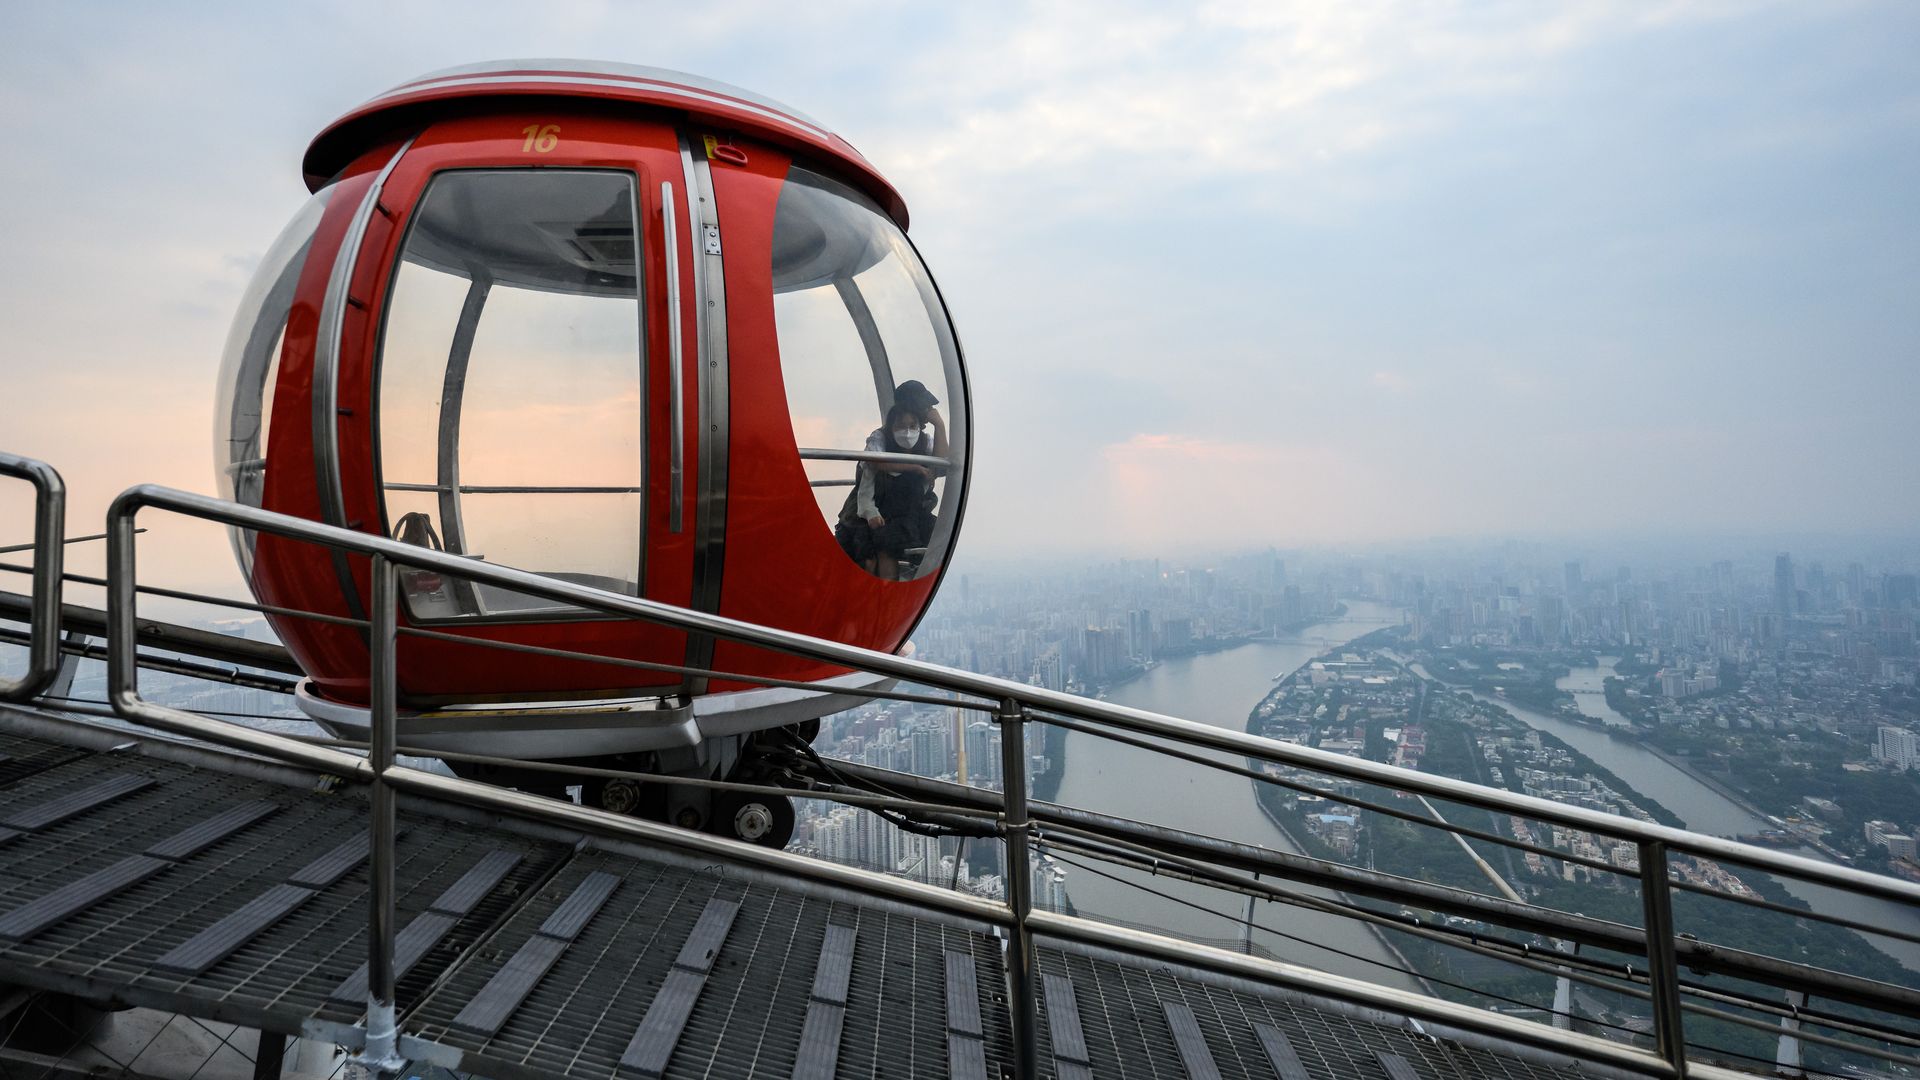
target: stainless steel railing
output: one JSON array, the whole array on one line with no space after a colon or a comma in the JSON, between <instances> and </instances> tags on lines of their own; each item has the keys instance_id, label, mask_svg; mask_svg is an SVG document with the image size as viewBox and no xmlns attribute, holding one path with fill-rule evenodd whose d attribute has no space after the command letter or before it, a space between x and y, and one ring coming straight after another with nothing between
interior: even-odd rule
<instances>
[{"instance_id":1,"label":"stainless steel railing","mask_svg":"<svg viewBox=\"0 0 1920 1080\"><path fill-rule=\"evenodd\" d=\"M65 511L65 486L58 472L43 462L0 451L0 474L28 481L35 487L33 542L34 562L32 571L29 657L27 673L17 679L0 679L0 700L24 700L39 694L56 677L60 662L59 641L63 575Z\"/></svg>"},{"instance_id":2,"label":"stainless steel railing","mask_svg":"<svg viewBox=\"0 0 1920 1080\"><path fill-rule=\"evenodd\" d=\"M366 1055L371 1060L390 1060L395 1049L391 964L393 791L402 790L708 854L976 919L1006 929L1011 941L1009 1016L1021 1075L1033 1075L1036 1059L1033 942L1036 933L1179 962L1574 1056L1651 1076L1738 1075L1688 1061L1667 864L1673 851L1699 855L1910 904L1920 903L1920 886L1780 852L1338 755L639 599L171 489L140 485L119 497L108 512L108 614L109 698L116 713L131 721L365 782L372 791L375 860ZM1026 781L1026 726L1057 720L1136 742L1143 737L1214 750L1553 823L1633 842L1638 850L1646 994L1653 1007L1654 1052L1288 964L1202 947L1033 909L1027 867L1036 811L1058 822L1060 809L1030 803ZM940 703L990 713L1001 728L1005 790L997 795L973 789L969 797L997 811L1009 869L1004 904L395 765L394 653L397 627L397 575L402 568L435 570L616 616L634 618L930 686L960 696ZM137 692L135 519L147 507L313 543L369 558L374 583L369 629L373 687L371 744L366 758L147 702ZM58 529L36 528L35 615L48 591L57 614L58 562L43 576L48 551L58 551ZM44 493L57 490L58 475L39 463L0 457L0 471L35 479ZM33 623L32 644L57 658L57 618ZM1141 838L1161 844L1197 839L1163 830ZM1499 923L1499 912L1483 907L1477 914ZM1793 976L1794 964L1782 961L1781 977Z\"/></svg>"}]
</instances>

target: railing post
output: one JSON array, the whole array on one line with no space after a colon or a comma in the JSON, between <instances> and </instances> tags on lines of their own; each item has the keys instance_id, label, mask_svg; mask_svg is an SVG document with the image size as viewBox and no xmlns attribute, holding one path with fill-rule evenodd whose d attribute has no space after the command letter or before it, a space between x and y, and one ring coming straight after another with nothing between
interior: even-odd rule
<instances>
[{"instance_id":1,"label":"railing post","mask_svg":"<svg viewBox=\"0 0 1920 1080\"><path fill-rule=\"evenodd\" d=\"M1807 1004L1807 996L1804 992L1788 990L1785 995L1791 1014L1781 1018L1781 1032L1778 1039L1776 1058L1776 1073L1789 1077L1800 1077L1805 1076L1802 1045L1799 1036L1801 1024L1799 1017L1800 1010Z\"/></svg>"},{"instance_id":2,"label":"railing post","mask_svg":"<svg viewBox=\"0 0 1920 1080\"><path fill-rule=\"evenodd\" d=\"M1037 1077L1037 1013L1035 989L1035 956L1028 919L1032 909L1032 871L1030 859L1030 831L1024 730L1027 717L1022 704L1004 698L995 716L1002 734L1003 800L1005 815L1004 875L1007 901L1013 917L1012 945L1009 956L1010 1014L1015 1056L1015 1075L1023 1080Z\"/></svg>"},{"instance_id":3,"label":"railing post","mask_svg":"<svg viewBox=\"0 0 1920 1080\"><path fill-rule=\"evenodd\" d=\"M398 570L384 555L371 556L372 580L369 638L370 658L370 710L369 761L372 771L370 798L370 885L368 999L365 1046L357 1064L370 1076L397 1072L405 1063L397 1053L394 956L395 883L395 796L385 774L393 765L396 742L395 722L396 702L395 667Z\"/></svg>"},{"instance_id":4,"label":"railing post","mask_svg":"<svg viewBox=\"0 0 1920 1080\"><path fill-rule=\"evenodd\" d=\"M0 679L0 700L25 701L45 691L60 669L60 621L63 584L65 501L64 484L57 470L37 460L0 452L0 474L27 480L35 487L35 505L29 625L29 664L27 673L18 679Z\"/></svg>"},{"instance_id":5,"label":"railing post","mask_svg":"<svg viewBox=\"0 0 1920 1080\"><path fill-rule=\"evenodd\" d=\"M1569 968L1561 966L1555 981L1552 1018L1553 1027L1572 1032L1574 1019L1573 1012L1572 985ZM1553 944L1557 952L1578 955L1579 942L1559 941Z\"/></svg>"},{"instance_id":6,"label":"railing post","mask_svg":"<svg viewBox=\"0 0 1920 1080\"><path fill-rule=\"evenodd\" d=\"M1638 843L1639 874L1656 1052L1672 1065L1677 1077L1687 1076L1687 1058L1676 960L1666 844L1656 840L1644 840Z\"/></svg>"}]
</instances>

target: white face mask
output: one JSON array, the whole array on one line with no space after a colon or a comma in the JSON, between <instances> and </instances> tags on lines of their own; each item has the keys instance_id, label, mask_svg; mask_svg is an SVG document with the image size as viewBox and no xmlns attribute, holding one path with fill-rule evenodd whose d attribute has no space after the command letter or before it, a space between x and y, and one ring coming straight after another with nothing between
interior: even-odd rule
<instances>
[{"instance_id":1,"label":"white face mask","mask_svg":"<svg viewBox=\"0 0 1920 1080\"><path fill-rule=\"evenodd\" d=\"M919 439L921 432L919 428L896 428L892 432L895 443L903 448L911 448Z\"/></svg>"}]
</instances>

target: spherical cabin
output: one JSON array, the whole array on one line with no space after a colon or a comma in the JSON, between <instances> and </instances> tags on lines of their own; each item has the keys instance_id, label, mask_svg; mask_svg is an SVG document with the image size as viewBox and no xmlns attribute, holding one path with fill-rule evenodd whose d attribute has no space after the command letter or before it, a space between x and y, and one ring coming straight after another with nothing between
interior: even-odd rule
<instances>
[{"instance_id":1,"label":"spherical cabin","mask_svg":"<svg viewBox=\"0 0 1920 1080\"><path fill-rule=\"evenodd\" d=\"M224 355L216 450L224 493L244 503L653 600L883 650L900 650L933 596L964 507L970 412L961 352L937 289L906 235L907 211L897 191L845 141L791 108L729 86L659 69L573 62L516 62L451 69L399 86L341 117L314 139L303 166L312 197L267 253L243 301ZM832 691L871 677L428 573L403 574L401 623L453 635L820 684L819 693L539 656L402 634L397 664L403 744L529 759L625 758L655 767L730 773L747 733L801 722L856 702ZM242 569L263 604L362 618L370 593L367 562L275 536L236 534ZM368 647L355 627L275 615L273 626L309 674L300 694L306 712L336 731L366 730ZM855 519L885 497L912 523L883 542ZM899 482L902 455L919 455L917 490Z\"/></svg>"}]
</instances>

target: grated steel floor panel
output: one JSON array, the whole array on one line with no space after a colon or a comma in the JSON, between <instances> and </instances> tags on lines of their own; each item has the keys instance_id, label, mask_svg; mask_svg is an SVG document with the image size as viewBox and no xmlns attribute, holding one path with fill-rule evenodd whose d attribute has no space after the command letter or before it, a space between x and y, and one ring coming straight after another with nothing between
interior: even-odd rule
<instances>
[{"instance_id":1,"label":"grated steel floor panel","mask_svg":"<svg viewBox=\"0 0 1920 1080\"><path fill-rule=\"evenodd\" d=\"M1227 988L1209 980L1186 977L1171 970L1124 963L1043 947L1038 957L1041 974L1071 979L1094 1077L1183 1079L1190 1075L1164 1011L1169 1004L1190 1009L1220 1077L1274 1080L1278 1072L1261 1040L1259 1027L1269 1025L1285 1037L1307 1076L1317 1080L1389 1080L1380 1055L1396 1055L1412 1064L1419 1077L1471 1080L1570 1080L1587 1074L1500 1055L1264 995ZM1050 1003L1043 994L1042 1013Z\"/></svg>"},{"instance_id":2,"label":"grated steel floor panel","mask_svg":"<svg viewBox=\"0 0 1920 1080\"><path fill-rule=\"evenodd\" d=\"M794 1077L811 1013L839 1020L837 1046L824 1057L818 1041L836 1025L816 1021L802 1076L831 1066L837 1076L944 1077L984 1060L986 1078L1011 1075L1002 942L989 928L741 868L475 821L402 804L397 923L453 921L398 985L404 1031L460 1055L461 1073L512 1078ZM0 820L35 825L0 843L0 918L231 809L259 801L271 811L146 877L114 888L18 941L0 940L0 982L133 1004L290 1034L314 1020L353 1024L363 1009L329 997L366 962L367 865L349 843L366 832L361 794L315 781L299 787L209 762L193 765L130 749L100 753L0 732ZM1478 1080L1572 1078L1575 1072L1406 1032L1219 979L1043 942L1040 1049L1042 1076L1276 1078L1272 1046L1285 1043L1311 1080L1386 1079L1404 1062L1416 1078ZM221 922L244 940L210 964L183 964L175 951ZM1070 1007L1078 1014L1054 1039L1046 1009ZM74 797L120 775L113 798ZM980 1032L963 1002L969 966ZM823 957L835 966L816 980Z\"/></svg>"},{"instance_id":3,"label":"grated steel floor panel","mask_svg":"<svg viewBox=\"0 0 1920 1080\"><path fill-rule=\"evenodd\" d=\"M7 784L36 772L86 756L89 752L78 748L56 744L0 731L0 785Z\"/></svg>"}]
</instances>

